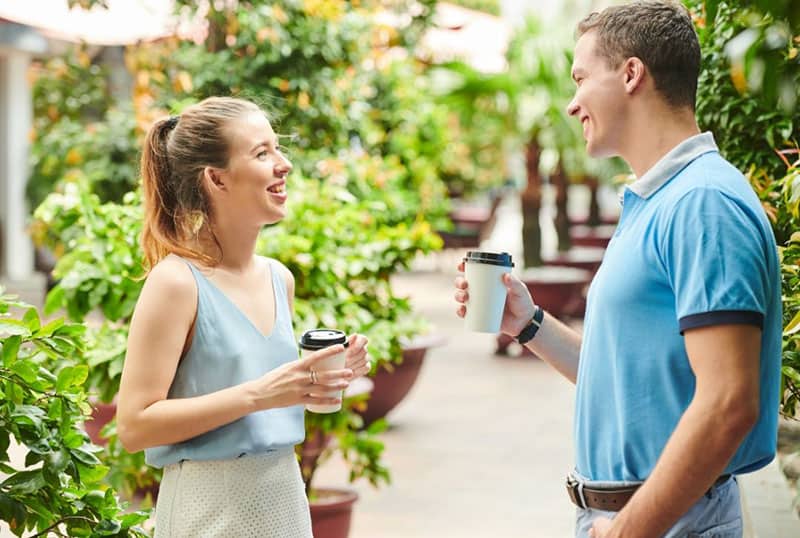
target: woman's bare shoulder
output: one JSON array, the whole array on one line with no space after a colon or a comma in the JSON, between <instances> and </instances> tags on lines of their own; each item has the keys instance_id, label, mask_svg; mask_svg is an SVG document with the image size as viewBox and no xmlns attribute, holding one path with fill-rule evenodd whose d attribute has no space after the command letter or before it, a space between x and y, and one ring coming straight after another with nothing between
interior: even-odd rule
<instances>
[{"instance_id":1,"label":"woman's bare shoulder","mask_svg":"<svg viewBox=\"0 0 800 538\"><path fill-rule=\"evenodd\" d=\"M189 299L196 297L196 284L192 273L186 261L174 255L169 255L153 266L146 279L145 288L152 292L164 293L163 298L170 301L183 298Z\"/></svg>"}]
</instances>

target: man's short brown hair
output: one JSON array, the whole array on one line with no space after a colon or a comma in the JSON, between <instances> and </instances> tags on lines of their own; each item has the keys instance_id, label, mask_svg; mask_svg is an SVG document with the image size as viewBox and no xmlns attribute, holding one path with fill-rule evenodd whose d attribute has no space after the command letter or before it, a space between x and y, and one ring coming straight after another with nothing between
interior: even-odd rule
<instances>
[{"instance_id":1,"label":"man's short brown hair","mask_svg":"<svg viewBox=\"0 0 800 538\"><path fill-rule=\"evenodd\" d=\"M578 24L577 30L578 36L591 32L597 32L596 51L598 55L605 58L611 68L616 68L629 57L637 57L644 63L653 78L656 88L670 104L676 107L690 107L694 110L701 56L698 39L689 13L683 5L670 1L650 1L642 0L623 5L609 7L600 12L591 13Z\"/></svg>"}]
</instances>

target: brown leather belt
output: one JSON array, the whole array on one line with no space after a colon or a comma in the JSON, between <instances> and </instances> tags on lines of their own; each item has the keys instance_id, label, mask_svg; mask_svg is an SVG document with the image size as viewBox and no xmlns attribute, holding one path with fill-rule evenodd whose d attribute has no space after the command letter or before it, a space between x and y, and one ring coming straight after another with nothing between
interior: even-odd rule
<instances>
[{"instance_id":1,"label":"brown leather belt","mask_svg":"<svg viewBox=\"0 0 800 538\"><path fill-rule=\"evenodd\" d=\"M585 486L582 488L583 494L582 498L579 492L579 483L570 474L567 478L566 488L570 499L577 507L584 509L588 508L609 511L620 511L635 493L640 486L639 484L635 485L619 487L611 489L602 489ZM720 475L709 490L724 483L730 478L730 474Z\"/></svg>"}]
</instances>

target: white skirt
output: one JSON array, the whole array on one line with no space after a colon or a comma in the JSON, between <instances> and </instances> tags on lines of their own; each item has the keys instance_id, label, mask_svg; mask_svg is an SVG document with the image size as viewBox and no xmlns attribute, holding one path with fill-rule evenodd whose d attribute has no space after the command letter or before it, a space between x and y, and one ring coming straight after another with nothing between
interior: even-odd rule
<instances>
[{"instance_id":1,"label":"white skirt","mask_svg":"<svg viewBox=\"0 0 800 538\"><path fill-rule=\"evenodd\" d=\"M312 538L309 508L298 463L293 450L285 450L254 456L244 456L233 460L191 461L165 466L156 506L155 538Z\"/></svg>"}]
</instances>

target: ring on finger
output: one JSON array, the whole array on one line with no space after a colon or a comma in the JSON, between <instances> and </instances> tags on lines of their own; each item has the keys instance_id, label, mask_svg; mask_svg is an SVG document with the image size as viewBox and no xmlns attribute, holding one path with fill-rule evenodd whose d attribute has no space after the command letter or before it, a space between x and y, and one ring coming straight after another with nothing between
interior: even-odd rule
<instances>
[{"instance_id":1,"label":"ring on finger","mask_svg":"<svg viewBox=\"0 0 800 538\"><path fill-rule=\"evenodd\" d=\"M309 368L311 384L313 385L317 384L318 380L317 373L313 368Z\"/></svg>"}]
</instances>

